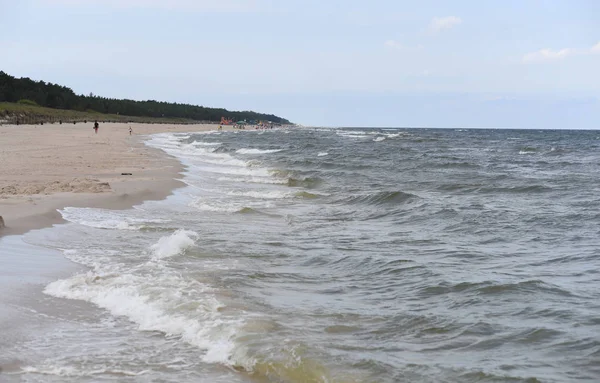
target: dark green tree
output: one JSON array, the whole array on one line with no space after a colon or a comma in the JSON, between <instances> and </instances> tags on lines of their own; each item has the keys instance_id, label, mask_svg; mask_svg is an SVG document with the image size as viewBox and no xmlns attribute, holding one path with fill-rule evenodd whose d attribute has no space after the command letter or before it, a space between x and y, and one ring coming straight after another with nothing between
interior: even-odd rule
<instances>
[{"instance_id":1,"label":"dark green tree","mask_svg":"<svg viewBox=\"0 0 600 383\"><path fill-rule=\"evenodd\" d=\"M252 111L230 111L220 108L210 108L186 104L161 102L153 100L143 101L137 101L125 99L112 99L100 97L91 93L87 96L75 94L71 88L41 81L34 81L29 78L15 78L0 70L0 102L17 102L21 100L31 100L41 106L58 109L66 109L83 111L92 110L97 112L140 117L156 117L179 118L201 121L219 121L223 117L237 121L241 120L252 121L270 121L275 123L288 124L289 120L270 114L257 113Z\"/></svg>"}]
</instances>

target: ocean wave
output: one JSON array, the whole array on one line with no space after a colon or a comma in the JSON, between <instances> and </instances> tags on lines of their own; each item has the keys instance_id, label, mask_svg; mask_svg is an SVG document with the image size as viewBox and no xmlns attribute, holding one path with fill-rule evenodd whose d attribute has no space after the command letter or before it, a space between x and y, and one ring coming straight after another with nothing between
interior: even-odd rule
<instances>
[{"instance_id":1,"label":"ocean wave","mask_svg":"<svg viewBox=\"0 0 600 383\"><path fill-rule=\"evenodd\" d=\"M204 172L251 176L268 176L267 170L254 166L249 166L249 162L233 157L230 153L235 151L223 146L198 146L193 143L187 144L181 142L171 135L167 134L152 135L150 140L146 142L146 145L160 149L171 155L181 160L187 165L191 166L194 170Z\"/></svg>"},{"instance_id":2,"label":"ocean wave","mask_svg":"<svg viewBox=\"0 0 600 383\"><path fill-rule=\"evenodd\" d=\"M204 211L222 213L234 213L244 208L245 207L238 204L234 204L232 203L226 204L211 202L209 202L204 199L198 199L189 204L197 210Z\"/></svg>"},{"instance_id":3,"label":"ocean wave","mask_svg":"<svg viewBox=\"0 0 600 383\"><path fill-rule=\"evenodd\" d=\"M244 211L246 209L253 209L268 208L272 206L271 202L269 200L259 201L261 200L253 201L236 201L225 199L214 199L198 198L190 203L189 206L201 211L220 213L236 213Z\"/></svg>"},{"instance_id":4,"label":"ocean wave","mask_svg":"<svg viewBox=\"0 0 600 383\"><path fill-rule=\"evenodd\" d=\"M334 133L339 136L355 135L357 134L361 135L365 135L369 133L368 132L360 130L355 130L351 131L345 130L338 130Z\"/></svg>"},{"instance_id":5,"label":"ocean wave","mask_svg":"<svg viewBox=\"0 0 600 383\"><path fill-rule=\"evenodd\" d=\"M413 194L400 191L386 191L356 196L352 196L344 198L344 202L350 205L358 204L377 205L381 205L392 204L390 205L402 204L408 201L413 200L419 198L419 197Z\"/></svg>"},{"instance_id":6,"label":"ocean wave","mask_svg":"<svg viewBox=\"0 0 600 383\"><path fill-rule=\"evenodd\" d=\"M128 230L141 230L145 228L151 228L160 226L164 224L172 221L168 219L159 219L139 218L135 216L135 210L129 211L120 211L92 208L66 207L58 211L66 221L90 227L105 229Z\"/></svg>"},{"instance_id":7,"label":"ocean wave","mask_svg":"<svg viewBox=\"0 0 600 383\"><path fill-rule=\"evenodd\" d=\"M250 190L246 191L236 190L228 191L225 194L232 196L239 197L248 197L258 199L280 199L291 198L295 195L289 191L269 190Z\"/></svg>"},{"instance_id":8,"label":"ocean wave","mask_svg":"<svg viewBox=\"0 0 600 383\"><path fill-rule=\"evenodd\" d=\"M228 165L225 161L221 162L217 160L210 160L195 163L190 166L197 175L203 173L208 173L212 175L220 175L218 174L226 175L250 177L269 177L268 173L265 169L247 166L247 163L242 166L234 164L231 166L226 166Z\"/></svg>"},{"instance_id":9,"label":"ocean wave","mask_svg":"<svg viewBox=\"0 0 600 383\"><path fill-rule=\"evenodd\" d=\"M434 167L439 168L446 169L451 168L466 169L473 168L477 168L480 166L477 164L465 161L461 161L459 162L446 162L438 164L433 164Z\"/></svg>"},{"instance_id":10,"label":"ocean wave","mask_svg":"<svg viewBox=\"0 0 600 383\"><path fill-rule=\"evenodd\" d=\"M268 173L274 177L281 178L286 178L292 176L293 172L293 171L286 169L269 169Z\"/></svg>"},{"instance_id":11,"label":"ocean wave","mask_svg":"<svg viewBox=\"0 0 600 383\"><path fill-rule=\"evenodd\" d=\"M56 376L67 378L86 378L102 375L106 375L120 377L134 377L147 374L150 370L133 371L111 367L99 368L91 369L82 367L78 368L71 366L64 366L45 363L46 364L35 366L24 366L18 374L20 375L27 374L34 374Z\"/></svg>"},{"instance_id":12,"label":"ocean wave","mask_svg":"<svg viewBox=\"0 0 600 383\"><path fill-rule=\"evenodd\" d=\"M434 286L426 286L422 287L420 293L426 296L433 296L442 294L455 293L472 292L481 295L521 294L548 294L556 296L568 297L573 295L572 293L559 287L540 280L524 280L526 281L501 283L493 281L469 282L461 282L456 284L445 282L440 283Z\"/></svg>"},{"instance_id":13,"label":"ocean wave","mask_svg":"<svg viewBox=\"0 0 600 383\"><path fill-rule=\"evenodd\" d=\"M296 187L315 188L322 184L323 180L317 177L313 177L297 178L291 177L287 179L287 185L291 187Z\"/></svg>"},{"instance_id":14,"label":"ocean wave","mask_svg":"<svg viewBox=\"0 0 600 383\"><path fill-rule=\"evenodd\" d=\"M237 211L237 213L244 214L253 214L258 213L257 210L254 209L249 207L243 207Z\"/></svg>"},{"instance_id":15,"label":"ocean wave","mask_svg":"<svg viewBox=\"0 0 600 383\"><path fill-rule=\"evenodd\" d=\"M196 240L200 237L197 233L193 231L181 229L170 235L160 238L159 241L150 247L155 259L159 259L171 257L180 254L187 249L195 245Z\"/></svg>"},{"instance_id":16,"label":"ocean wave","mask_svg":"<svg viewBox=\"0 0 600 383\"><path fill-rule=\"evenodd\" d=\"M347 377L334 377L326 366L305 354L302 346L288 346L275 349L268 356L254 356L251 363L238 366L253 375L271 381L297 383L352 383L357 381L349 373Z\"/></svg>"},{"instance_id":17,"label":"ocean wave","mask_svg":"<svg viewBox=\"0 0 600 383\"><path fill-rule=\"evenodd\" d=\"M243 149L245 148L236 150L236 153L243 154L265 154L276 153L281 151L284 149L272 149L268 150L254 149L251 148L247 149Z\"/></svg>"},{"instance_id":18,"label":"ocean wave","mask_svg":"<svg viewBox=\"0 0 600 383\"><path fill-rule=\"evenodd\" d=\"M478 192L485 193L513 193L517 194L524 193L545 193L553 191L553 188L545 185L534 184L532 185L522 185L507 187L493 187L489 186L480 188Z\"/></svg>"},{"instance_id":19,"label":"ocean wave","mask_svg":"<svg viewBox=\"0 0 600 383\"><path fill-rule=\"evenodd\" d=\"M539 152L539 149L535 147L529 146L526 146L519 148L518 154L521 155L530 155L535 154Z\"/></svg>"},{"instance_id":20,"label":"ocean wave","mask_svg":"<svg viewBox=\"0 0 600 383\"><path fill-rule=\"evenodd\" d=\"M572 151L570 149L557 147L551 147L549 151L544 152L544 155L551 156L557 156L555 157L566 155L564 154L568 154Z\"/></svg>"},{"instance_id":21,"label":"ocean wave","mask_svg":"<svg viewBox=\"0 0 600 383\"><path fill-rule=\"evenodd\" d=\"M490 382L499 383L514 383L518 382L527 383L541 383L545 380L540 380L533 376L521 376L511 375L507 373L491 373L480 371L470 371L462 374L457 377L458 381L468 383ZM503 365L505 369L512 369L507 365Z\"/></svg>"},{"instance_id":22,"label":"ocean wave","mask_svg":"<svg viewBox=\"0 0 600 383\"><path fill-rule=\"evenodd\" d=\"M294 194L294 196L300 198L313 199L323 197L323 195L322 194L312 193L304 191L302 191Z\"/></svg>"},{"instance_id":23,"label":"ocean wave","mask_svg":"<svg viewBox=\"0 0 600 383\"><path fill-rule=\"evenodd\" d=\"M280 179L268 176L262 176L252 175L250 176L236 177L224 176L218 177L216 181L223 182L235 182L255 184L278 185L287 185L287 179Z\"/></svg>"},{"instance_id":24,"label":"ocean wave","mask_svg":"<svg viewBox=\"0 0 600 383\"><path fill-rule=\"evenodd\" d=\"M48 295L69 299L85 300L109 311L114 315L125 317L137 325L140 331L158 331L170 337L176 337L202 350L201 360L206 363L222 364L240 372L264 379L296 383L309 382L343 382L351 380L335 378L326 367L306 352L306 346L288 341L259 352L250 353L252 344L263 339L265 331L272 330L276 324L260 324L257 319L245 320L234 312L227 315L224 310L225 306L214 297L212 289L205 285L183 279L165 269L151 276L138 273L103 274L98 271L93 271L49 284L44 291ZM88 371L71 367L38 366L28 368L24 372L38 374L50 374L68 377L81 377L99 374L113 374L131 376L144 375L145 371L133 371L100 369Z\"/></svg>"},{"instance_id":25,"label":"ocean wave","mask_svg":"<svg viewBox=\"0 0 600 383\"><path fill-rule=\"evenodd\" d=\"M357 138L361 139L364 138L368 138L369 136L365 134L339 134L340 136L348 138Z\"/></svg>"},{"instance_id":26,"label":"ocean wave","mask_svg":"<svg viewBox=\"0 0 600 383\"><path fill-rule=\"evenodd\" d=\"M195 146L206 146L210 147L215 146L219 146L223 144L224 143L218 142L208 142L198 141L194 141L190 143Z\"/></svg>"},{"instance_id":27,"label":"ocean wave","mask_svg":"<svg viewBox=\"0 0 600 383\"><path fill-rule=\"evenodd\" d=\"M234 318L226 318L219 314L219 309L223 305L211 295L208 287L195 282L193 285L177 276L168 274L145 275L133 274L125 272L118 275L104 275L96 270L67 279L54 282L47 286L43 292L56 297L88 301L110 311L113 315L125 317L138 325L140 331L159 331L165 334L180 336L183 340L204 350L203 360L208 363L219 363L228 364L235 348L234 338L242 321ZM174 309L184 303L189 306L190 302L179 294L178 290L185 290L188 297L193 296L197 300L195 304L196 309L187 313ZM164 286L179 286L176 290Z\"/></svg>"},{"instance_id":28,"label":"ocean wave","mask_svg":"<svg viewBox=\"0 0 600 383\"><path fill-rule=\"evenodd\" d=\"M483 186L485 185L481 184L459 183L451 183L447 184L443 184L437 187L437 190L446 191L474 191Z\"/></svg>"}]
</instances>

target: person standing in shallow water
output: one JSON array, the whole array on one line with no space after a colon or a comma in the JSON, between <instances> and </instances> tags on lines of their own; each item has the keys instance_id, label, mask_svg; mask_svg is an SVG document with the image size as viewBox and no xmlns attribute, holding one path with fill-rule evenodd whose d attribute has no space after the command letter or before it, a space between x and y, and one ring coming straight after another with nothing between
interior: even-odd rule
<instances>
[{"instance_id":1,"label":"person standing in shallow water","mask_svg":"<svg viewBox=\"0 0 600 383\"><path fill-rule=\"evenodd\" d=\"M98 132L99 124L96 120L94 123L94 128L96 135Z\"/></svg>"}]
</instances>

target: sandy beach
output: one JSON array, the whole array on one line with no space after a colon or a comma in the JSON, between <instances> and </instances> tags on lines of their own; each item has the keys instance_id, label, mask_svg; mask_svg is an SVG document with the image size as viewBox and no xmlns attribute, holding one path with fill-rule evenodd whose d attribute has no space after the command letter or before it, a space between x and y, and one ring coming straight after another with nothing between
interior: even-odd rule
<instances>
[{"instance_id":1,"label":"sandy beach","mask_svg":"<svg viewBox=\"0 0 600 383\"><path fill-rule=\"evenodd\" d=\"M92 122L84 124L0 126L0 210L6 226L0 230L0 236L24 233L29 230L45 227L63 221L57 209L67 206L121 209L128 208L145 200L162 199L169 195L173 189L183 185L176 179L183 166L178 161L157 150L143 145L143 138L148 135L163 132L181 132L215 130L219 125L187 125L102 123L96 135ZM130 126L134 134L129 134Z\"/></svg>"}]
</instances>

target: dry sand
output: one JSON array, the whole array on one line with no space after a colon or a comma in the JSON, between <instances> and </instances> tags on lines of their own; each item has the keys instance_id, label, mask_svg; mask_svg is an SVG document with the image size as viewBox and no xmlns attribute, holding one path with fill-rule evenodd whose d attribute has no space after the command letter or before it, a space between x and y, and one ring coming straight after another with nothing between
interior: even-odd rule
<instances>
[{"instance_id":1,"label":"dry sand","mask_svg":"<svg viewBox=\"0 0 600 383\"><path fill-rule=\"evenodd\" d=\"M161 151L147 147L142 143L145 135L163 132L185 132L215 130L219 125L186 125L101 123L98 134L94 134L93 123L74 125L0 126L0 214L4 219L6 227L0 230L0 235L16 234L62 222L58 209L66 206L89 207L101 207L115 209L128 208L145 200L166 198L176 187L184 186L176 179L183 168L181 164ZM129 127L133 128L133 135L129 136Z\"/></svg>"}]
</instances>

